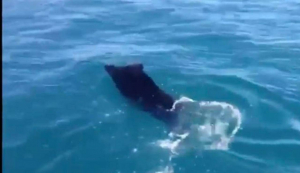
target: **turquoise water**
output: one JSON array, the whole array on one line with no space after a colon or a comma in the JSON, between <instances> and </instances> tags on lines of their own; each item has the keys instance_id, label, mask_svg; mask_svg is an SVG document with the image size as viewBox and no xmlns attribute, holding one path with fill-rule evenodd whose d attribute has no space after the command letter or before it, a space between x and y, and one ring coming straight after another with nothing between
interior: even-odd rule
<instances>
[{"instance_id":1,"label":"turquoise water","mask_svg":"<svg viewBox=\"0 0 300 173\"><path fill-rule=\"evenodd\" d=\"M78 173L95 172L102 173L151 173L157 172L192 173L196 172L223 173L300 173L300 5L299 1L293 0L247 1L209 0L97 0L52 0L48 1L28 0L3 0L3 51L2 55L3 89L3 148L3 172L8 173L42 173L46 172L61 173L69 172ZM158 141L169 139L167 128L160 122L131 104L119 94L112 81L103 69L104 64L109 63L121 65L135 62L143 63L145 70L160 87L177 99L183 96L188 97L201 103L205 101L224 102L233 106L240 112L241 124L237 129L237 133L229 138L228 148L205 148L197 145L204 141L193 140L189 144L193 149L184 144L185 151L175 155Z\"/></svg>"}]
</instances>

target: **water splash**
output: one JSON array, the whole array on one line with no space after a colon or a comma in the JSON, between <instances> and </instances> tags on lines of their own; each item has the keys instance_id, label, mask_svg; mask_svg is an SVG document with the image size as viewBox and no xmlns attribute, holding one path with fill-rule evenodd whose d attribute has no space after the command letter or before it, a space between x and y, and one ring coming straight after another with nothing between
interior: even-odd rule
<instances>
[{"instance_id":1,"label":"water splash","mask_svg":"<svg viewBox=\"0 0 300 173\"><path fill-rule=\"evenodd\" d=\"M183 151L183 152L187 151L191 149L202 150L227 150L230 142L234 136L240 128L242 120L240 111L232 105L224 102L198 102L186 97L182 97L174 103L172 110L178 112L179 116L179 124L176 131L169 134L169 137L166 139L157 141L157 143L161 148L170 149L171 152L176 155Z\"/></svg>"},{"instance_id":2,"label":"water splash","mask_svg":"<svg viewBox=\"0 0 300 173\"><path fill-rule=\"evenodd\" d=\"M201 101L203 102L198 102L186 97L182 97L174 103L172 110L177 112L179 116L179 122L178 126L175 131L170 133L169 134L167 139L159 140L156 143L159 147L170 150L171 154L169 160L169 164L165 167L161 169L155 173L173 173L174 171L171 162L173 157L179 156L181 154L194 150L228 150L228 147L231 141L240 128L241 127L242 117L240 111L232 105L224 102L218 102L214 101L210 102Z\"/></svg>"}]
</instances>

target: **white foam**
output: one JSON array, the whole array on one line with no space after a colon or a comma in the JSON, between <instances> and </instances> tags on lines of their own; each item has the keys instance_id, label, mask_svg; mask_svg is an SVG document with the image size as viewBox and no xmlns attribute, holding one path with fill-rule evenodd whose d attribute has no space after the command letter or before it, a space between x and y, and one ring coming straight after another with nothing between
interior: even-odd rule
<instances>
[{"instance_id":1,"label":"white foam","mask_svg":"<svg viewBox=\"0 0 300 173\"><path fill-rule=\"evenodd\" d=\"M174 141L170 139L164 139L166 140L161 140L157 141L157 144L162 148L169 149L173 154L177 155L178 153L177 154L176 150L179 144L182 140L183 139L178 139Z\"/></svg>"},{"instance_id":2,"label":"white foam","mask_svg":"<svg viewBox=\"0 0 300 173\"><path fill-rule=\"evenodd\" d=\"M300 132L300 122L297 120L293 118L289 120L291 121L289 122L291 126L294 130L296 130Z\"/></svg>"},{"instance_id":3,"label":"white foam","mask_svg":"<svg viewBox=\"0 0 300 173\"><path fill-rule=\"evenodd\" d=\"M241 125L242 119L240 111L232 105L224 102L215 102L217 101L209 102L205 101L201 102L197 102L191 99L186 97L182 97L174 103L172 111L176 111L179 115L179 124L176 133L170 133L167 139L157 141L158 146L165 149L169 149L173 154L178 155L182 151L186 151L191 149L210 150L227 150L230 142L238 131Z\"/></svg>"},{"instance_id":4,"label":"white foam","mask_svg":"<svg viewBox=\"0 0 300 173\"><path fill-rule=\"evenodd\" d=\"M138 150L139 149L135 148L131 151L134 153L138 152Z\"/></svg>"},{"instance_id":5,"label":"white foam","mask_svg":"<svg viewBox=\"0 0 300 173\"><path fill-rule=\"evenodd\" d=\"M158 171L154 172L157 173L174 173L173 167L171 166L167 166L163 168Z\"/></svg>"}]
</instances>

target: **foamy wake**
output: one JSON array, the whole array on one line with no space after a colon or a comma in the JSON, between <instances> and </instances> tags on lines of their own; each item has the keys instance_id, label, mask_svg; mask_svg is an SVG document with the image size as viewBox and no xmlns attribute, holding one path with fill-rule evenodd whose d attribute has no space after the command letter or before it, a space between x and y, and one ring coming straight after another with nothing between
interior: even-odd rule
<instances>
[{"instance_id":1,"label":"foamy wake","mask_svg":"<svg viewBox=\"0 0 300 173\"><path fill-rule=\"evenodd\" d=\"M233 138L238 131L241 125L242 120L240 111L232 105L224 102L198 102L186 97L182 97L174 103L172 111L176 111L179 115L179 124L175 131L170 133L167 139L159 140L154 143L158 146L165 149L169 149L172 153L171 158L173 157L192 150L227 150L230 143ZM164 169L159 172L169 173L173 171L172 167L168 166Z\"/></svg>"}]
</instances>

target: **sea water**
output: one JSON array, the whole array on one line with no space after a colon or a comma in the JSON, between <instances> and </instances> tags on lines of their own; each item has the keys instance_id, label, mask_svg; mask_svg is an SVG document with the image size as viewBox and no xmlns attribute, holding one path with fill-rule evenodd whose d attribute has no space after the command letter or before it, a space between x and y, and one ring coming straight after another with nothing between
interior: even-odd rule
<instances>
[{"instance_id":1,"label":"sea water","mask_svg":"<svg viewBox=\"0 0 300 173\"><path fill-rule=\"evenodd\" d=\"M43 0L3 0L2 65L3 128L2 153L3 172L8 173L87 173L153 173L157 172L172 173L296 173L300 171L300 3L296 0L243 1L229 0ZM176 104L182 104L184 108L179 111L181 125L189 128L181 133L170 132L165 125L133 105L119 93L114 84L102 67L106 64L124 65L137 62L144 64L144 70L159 86L177 100Z\"/></svg>"}]
</instances>

